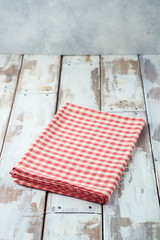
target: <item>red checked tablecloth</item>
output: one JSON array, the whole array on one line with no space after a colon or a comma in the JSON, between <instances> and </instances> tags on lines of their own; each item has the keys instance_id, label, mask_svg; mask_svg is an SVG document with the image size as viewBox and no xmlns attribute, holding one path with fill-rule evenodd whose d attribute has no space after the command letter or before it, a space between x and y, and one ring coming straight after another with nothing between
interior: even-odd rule
<instances>
[{"instance_id":1,"label":"red checked tablecloth","mask_svg":"<svg viewBox=\"0 0 160 240\"><path fill-rule=\"evenodd\" d=\"M22 158L10 172L11 175L18 184L49 191L99 203L106 203L110 197L117 184L120 177L127 163L135 145L139 135L145 123L144 119L127 117L117 115L94 110L68 103L66 103L57 113L48 125L31 146Z\"/></svg>"}]
</instances>

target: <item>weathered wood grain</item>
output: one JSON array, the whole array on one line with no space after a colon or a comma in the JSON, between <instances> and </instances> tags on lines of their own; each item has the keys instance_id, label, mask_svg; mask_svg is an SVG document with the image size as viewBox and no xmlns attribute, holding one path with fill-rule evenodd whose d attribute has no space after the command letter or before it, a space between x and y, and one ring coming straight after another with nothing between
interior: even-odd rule
<instances>
[{"instance_id":1,"label":"weathered wood grain","mask_svg":"<svg viewBox=\"0 0 160 240\"><path fill-rule=\"evenodd\" d=\"M44 94L42 93L48 93L48 94L57 92L57 81L55 81L59 76L59 64L55 64L55 62L60 62L60 57L58 56L38 55L25 55L23 60L23 64L21 72L20 80L20 82L18 86L18 91L28 92L32 93L37 92ZM22 78L23 80L22 82L21 80Z\"/></svg>"},{"instance_id":2,"label":"weathered wood grain","mask_svg":"<svg viewBox=\"0 0 160 240\"><path fill-rule=\"evenodd\" d=\"M145 98L148 117L150 131L151 137L151 141L154 159L155 165L156 175L157 179L157 183L159 191L159 197L160 195L160 55L145 55L140 57L141 68L142 74L142 79L143 81Z\"/></svg>"},{"instance_id":3,"label":"weathered wood grain","mask_svg":"<svg viewBox=\"0 0 160 240\"><path fill-rule=\"evenodd\" d=\"M37 240L41 238L46 192L21 186L15 183L9 174L9 171L22 156L29 146L46 126L53 116L55 112L57 93L46 94L45 91L43 94L39 94L40 84L37 83L37 89L33 82L33 78L28 74L27 76L23 74L23 76L20 76L20 80L18 88L19 90L16 95L6 137L2 154L2 158L0 168L0 179L1 177L0 186L0 216L1 214L0 223L1 228L0 233L0 239L9 239L7 240L16 239L31 239ZM39 61L37 56L36 64L38 71L44 76L46 75L42 73L48 71L49 66L54 65L52 69L59 69L60 59L59 57L50 57L48 64L39 66ZM59 73L50 75L49 78L47 74L43 80L47 87L50 83L51 78L55 87L54 91L57 92L56 87L58 84L58 77ZM37 70L33 68L32 71L32 75L37 76ZM24 93L23 88L29 90ZM42 57L40 57L40 62L41 64ZM23 70L25 73L25 69L23 65ZM34 90L32 92L32 85ZM29 62L29 57L27 57L27 58ZM27 81L27 87L25 86ZM23 86L24 83L25 88Z\"/></svg>"},{"instance_id":4,"label":"weathered wood grain","mask_svg":"<svg viewBox=\"0 0 160 240\"><path fill-rule=\"evenodd\" d=\"M140 111L145 109L144 104L143 97L143 93L140 78L140 72L138 58L136 55L130 56L116 56L102 56L101 59L101 106L102 111Z\"/></svg>"},{"instance_id":5,"label":"weathered wood grain","mask_svg":"<svg viewBox=\"0 0 160 240\"><path fill-rule=\"evenodd\" d=\"M48 240L52 239L61 240L90 240L97 240L102 239L102 230L101 219L101 215L97 214L73 214L67 213L69 214L63 214L47 213L47 220L46 222L47 226L51 226L49 231L45 232L45 234L44 239Z\"/></svg>"},{"instance_id":6,"label":"weathered wood grain","mask_svg":"<svg viewBox=\"0 0 160 240\"><path fill-rule=\"evenodd\" d=\"M104 240L119 240L124 239L128 240L143 239L154 239L158 240L160 235L160 212L158 199L152 157L148 131L147 124L146 124L141 134L131 158L128 163L113 194L107 204L103 206L104 226ZM142 112L137 114L133 112L128 112L124 115L130 116L141 117L145 118L145 114Z\"/></svg>"},{"instance_id":7,"label":"weathered wood grain","mask_svg":"<svg viewBox=\"0 0 160 240\"><path fill-rule=\"evenodd\" d=\"M18 55L0 55L0 149L1 149L5 134L9 116L13 100L15 92L16 84L17 84L18 76L20 70L22 58L22 56Z\"/></svg>"},{"instance_id":8,"label":"weathered wood grain","mask_svg":"<svg viewBox=\"0 0 160 240\"><path fill-rule=\"evenodd\" d=\"M100 75L99 62L99 57L97 56L67 56L63 58L63 62L61 80L61 84L59 97L58 106L59 107L65 103L68 102L83 106L84 107L89 107L98 110L100 105L100 83L99 79Z\"/></svg>"},{"instance_id":9,"label":"weathered wood grain","mask_svg":"<svg viewBox=\"0 0 160 240\"><path fill-rule=\"evenodd\" d=\"M129 162L119 181L118 185L108 203L103 208L104 240L114 239L116 240L123 239L158 239L160 228L160 219L159 208L153 162L152 157L147 126L147 124L141 134L140 138ZM144 113L140 111L145 110L144 104L142 84L141 84L139 64L137 56L104 56L102 59L102 80L101 87L102 91L101 96L102 110L107 111L119 112L124 115L124 111L128 111L125 115L132 116L138 116L145 117Z\"/></svg>"},{"instance_id":10,"label":"weathered wood grain","mask_svg":"<svg viewBox=\"0 0 160 240\"><path fill-rule=\"evenodd\" d=\"M0 90L15 90L15 88L17 80L18 73L20 69L22 57L21 55L0 55Z\"/></svg>"},{"instance_id":11,"label":"weathered wood grain","mask_svg":"<svg viewBox=\"0 0 160 240\"><path fill-rule=\"evenodd\" d=\"M28 148L30 144L40 133L55 113L60 63L60 56L24 56L20 80L5 140L1 159L0 172L0 239L41 239L46 192L24 187L14 183L8 172L21 157ZM143 239L159 239L160 233L160 214L152 156L148 130L146 125L138 141L137 145L116 189L107 204L103 206L103 220L104 240L113 240L126 239L130 240ZM145 117L143 94L139 70L138 56L103 56L101 63L101 73L102 77L101 86L101 110L106 111L119 112L126 115L141 117ZM49 193L47 203L43 240L53 239L96 240L102 239L102 216L101 205L57 194ZM99 110L100 106L100 78L99 57L92 56L63 57L62 71L58 104L58 109L67 102ZM157 180L160 181L159 140L159 101L160 57L150 56L143 56L141 60L143 81L153 152L156 168ZM0 58L0 78L2 82L0 86L0 94L4 91L10 105L5 105L5 98L1 100L2 108L1 113L8 117L12 103L11 98L16 85L18 71L18 64L22 61L20 56ZM10 61L14 66L10 68ZM7 119L2 121L6 123Z\"/></svg>"},{"instance_id":12,"label":"weathered wood grain","mask_svg":"<svg viewBox=\"0 0 160 240\"><path fill-rule=\"evenodd\" d=\"M47 213L45 221L44 234L44 240L53 239L53 235L57 239L94 239L98 240L101 239L101 229L101 216L96 214L98 213L101 214L101 205L94 203L70 197L48 193L47 209ZM71 57L64 57L63 60L61 77L60 86L60 91L59 95L58 108L59 108L67 102L73 103L81 106L88 107L94 109L100 109L100 78L99 61L99 57L79 56ZM89 223L92 227L87 227ZM89 228L89 232L87 229Z\"/></svg>"}]
</instances>

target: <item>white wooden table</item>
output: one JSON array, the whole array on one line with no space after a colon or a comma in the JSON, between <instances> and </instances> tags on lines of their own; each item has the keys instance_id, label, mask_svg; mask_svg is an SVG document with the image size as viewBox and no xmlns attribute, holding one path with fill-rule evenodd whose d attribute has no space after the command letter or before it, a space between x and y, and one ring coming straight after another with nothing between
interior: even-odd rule
<instances>
[{"instance_id":1,"label":"white wooden table","mask_svg":"<svg viewBox=\"0 0 160 240\"><path fill-rule=\"evenodd\" d=\"M0 167L0 239L11 240L95 240L143 240L160 239L160 209L159 205L160 187L160 56L156 55L133 56L65 56L1 55L0 60L0 146L1 150ZM112 196L107 204L102 205L26 187L15 184L8 172L23 155L29 146L45 127L59 108L67 102L106 112L112 112L129 116L138 116L146 118L146 125L142 132L131 158Z\"/></svg>"}]
</instances>

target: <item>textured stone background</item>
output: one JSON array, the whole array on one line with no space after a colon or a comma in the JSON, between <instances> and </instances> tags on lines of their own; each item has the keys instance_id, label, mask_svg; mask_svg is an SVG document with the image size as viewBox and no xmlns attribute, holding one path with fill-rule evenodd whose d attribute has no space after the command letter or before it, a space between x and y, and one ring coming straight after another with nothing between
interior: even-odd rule
<instances>
[{"instance_id":1,"label":"textured stone background","mask_svg":"<svg viewBox=\"0 0 160 240\"><path fill-rule=\"evenodd\" d=\"M160 0L13 0L0 0L0 54L4 53L47 54L113 54L160 53Z\"/></svg>"}]
</instances>

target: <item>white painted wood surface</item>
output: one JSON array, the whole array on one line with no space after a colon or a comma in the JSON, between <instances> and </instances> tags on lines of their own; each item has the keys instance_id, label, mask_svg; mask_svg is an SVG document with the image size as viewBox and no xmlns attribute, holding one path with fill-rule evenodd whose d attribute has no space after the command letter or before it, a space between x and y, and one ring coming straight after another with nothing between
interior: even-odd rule
<instances>
[{"instance_id":1,"label":"white painted wood surface","mask_svg":"<svg viewBox=\"0 0 160 240\"><path fill-rule=\"evenodd\" d=\"M15 90L17 79L18 73L20 69L21 65L22 56L20 55L0 55L0 90Z\"/></svg>"},{"instance_id":2,"label":"white painted wood surface","mask_svg":"<svg viewBox=\"0 0 160 240\"><path fill-rule=\"evenodd\" d=\"M1 149L3 142L5 134L9 116L13 100L15 92L16 84L17 84L18 76L20 70L22 58L22 56L18 55L0 55L0 149Z\"/></svg>"},{"instance_id":3,"label":"white painted wood surface","mask_svg":"<svg viewBox=\"0 0 160 240\"><path fill-rule=\"evenodd\" d=\"M52 239L61 240L97 240L102 239L101 215L97 214L98 215L92 214L83 214L77 213L79 214L71 214L73 213L63 214L49 213L45 216L47 216L47 220L46 222L47 226L50 226L50 231L45 232L45 236L44 239L48 240Z\"/></svg>"},{"instance_id":4,"label":"white painted wood surface","mask_svg":"<svg viewBox=\"0 0 160 240\"><path fill-rule=\"evenodd\" d=\"M84 107L89 107L98 110L100 105L100 76L99 57L97 56L67 56L63 58L63 60L62 71L60 89L59 99L58 103L58 107L62 106L65 102L68 102L83 106Z\"/></svg>"},{"instance_id":5,"label":"white painted wood surface","mask_svg":"<svg viewBox=\"0 0 160 240\"><path fill-rule=\"evenodd\" d=\"M141 57L140 59L141 63L142 77L143 81L146 104L146 105L148 116L149 125L151 136L151 141L153 152L154 159L155 163L155 167L159 192L159 197L160 195L160 56L158 55L146 55Z\"/></svg>"},{"instance_id":6,"label":"white painted wood surface","mask_svg":"<svg viewBox=\"0 0 160 240\"><path fill-rule=\"evenodd\" d=\"M42 226L44 213L45 199L46 192L21 186L15 183L9 174L9 171L22 156L29 146L46 126L53 116L55 111L57 95L55 93L49 94L39 94L39 90L42 86L41 82L37 82L37 90L32 81L33 81L32 77L21 75L19 84L22 88L18 87L19 90L16 95L11 117L6 137L2 154L2 159L0 169L0 175L1 179L0 186L0 215L1 213L0 222L1 229L0 232L0 239L9 239L7 240L16 239L18 240L23 239L27 240L31 238L36 240L41 239ZM45 76L44 72L49 68L50 64L54 64L58 72L59 70L60 57L50 57L50 61L47 65L38 67L40 63L37 56L36 65L43 76ZM48 77L48 74L44 80L45 86L48 86L52 77L55 87L54 91L57 92L56 87L58 84L58 73ZM23 92L23 81L25 86L27 81L27 92ZM37 72L34 73L34 67L32 73L36 79ZM32 83L34 87L34 93L32 90ZM30 61L28 56L27 59Z\"/></svg>"},{"instance_id":7,"label":"white painted wood surface","mask_svg":"<svg viewBox=\"0 0 160 240\"><path fill-rule=\"evenodd\" d=\"M59 78L60 62L60 56L37 55L25 55L23 61L22 70L21 70L20 82L18 86L18 91L22 91L27 93L28 91L31 93L38 92L43 94L44 93L49 93L47 94L53 93L57 93L57 81L54 80ZM22 78L23 80L22 82L21 80Z\"/></svg>"},{"instance_id":8,"label":"white painted wood surface","mask_svg":"<svg viewBox=\"0 0 160 240\"><path fill-rule=\"evenodd\" d=\"M123 239L128 240L151 239L158 240L160 235L160 214L153 162L148 130L146 125L138 141L137 145L127 166L120 179L118 185L108 203L102 206L98 204L49 192L46 199L46 192L21 186L15 183L8 173L51 119L55 113L60 65L60 56L47 56L25 55L23 62L22 69L15 99L1 157L0 176L0 239L40 240L42 236L43 220L45 216L43 240L73 240L116 240ZM101 75L100 71L100 60L98 56L63 56L58 103L58 109L67 102L94 109L117 113L130 116L145 117L145 110L142 85L140 77L138 56L102 56L101 63ZM148 115L151 133L151 139L158 180L159 174L159 122L159 101L160 57L150 56L144 56L141 60L143 81ZM7 117L2 120L6 124L12 103L12 93L15 89L17 78L21 60L21 56L8 57L4 59L3 55L0 59L0 77L2 81L0 85L0 94L4 91L6 84L5 79L9 79L5 96L9 99L5 109L5 100L1 100L2 106L0 111ZM14 71L11 71L9 65L15 65ZM45 200L47 200L46 211L44 216ZM3 72L3 69L9 69L8 74ZM103 223L103 232L104 236L102 236L102 221ZM0 134L4 131L0 128Z\"/></svg>"},{"instance_id":9,"label":"white painted wood surface","mask_svg":"<svg viewBox=\"0 0 160 240\"><path fill-rule=\"evenodd\" d=\"M95 235L100 231L101 233L101 216L96 214L101 214L101 205L94 203L70 197L50 193L48 194L47 209L47 213L45 221L44 234L44 240L49 240L53 239L53 235L57 239L73 239L75 240L82 239L89 240L87 239L100 240L101 238L101 234ZM58 104L58 108L68 102L87 107L95 109L100 109L100 80L99 57L78 56L72 57L64 57L63 60L60 87L59 99ZM95 222L95 218L97 226L87 233L87 229L84 224L88 222L94 226ZM54 226L55 224L56 221L56 230Z\"/></svg>"},{"instance_id":10,"label":"white painted wood surface","mask_svg":"<svg viewBox=\"0 0 160 240\"><path fill-rule=\"evenodd\" d=\"M115 55L109 56L101 56L101 107L102 111L140 111L145 109L144 105L143 94L140 78L140 73L138 57L136 55L132 55L114 56Z\"/></svg>"}]
</instances>

